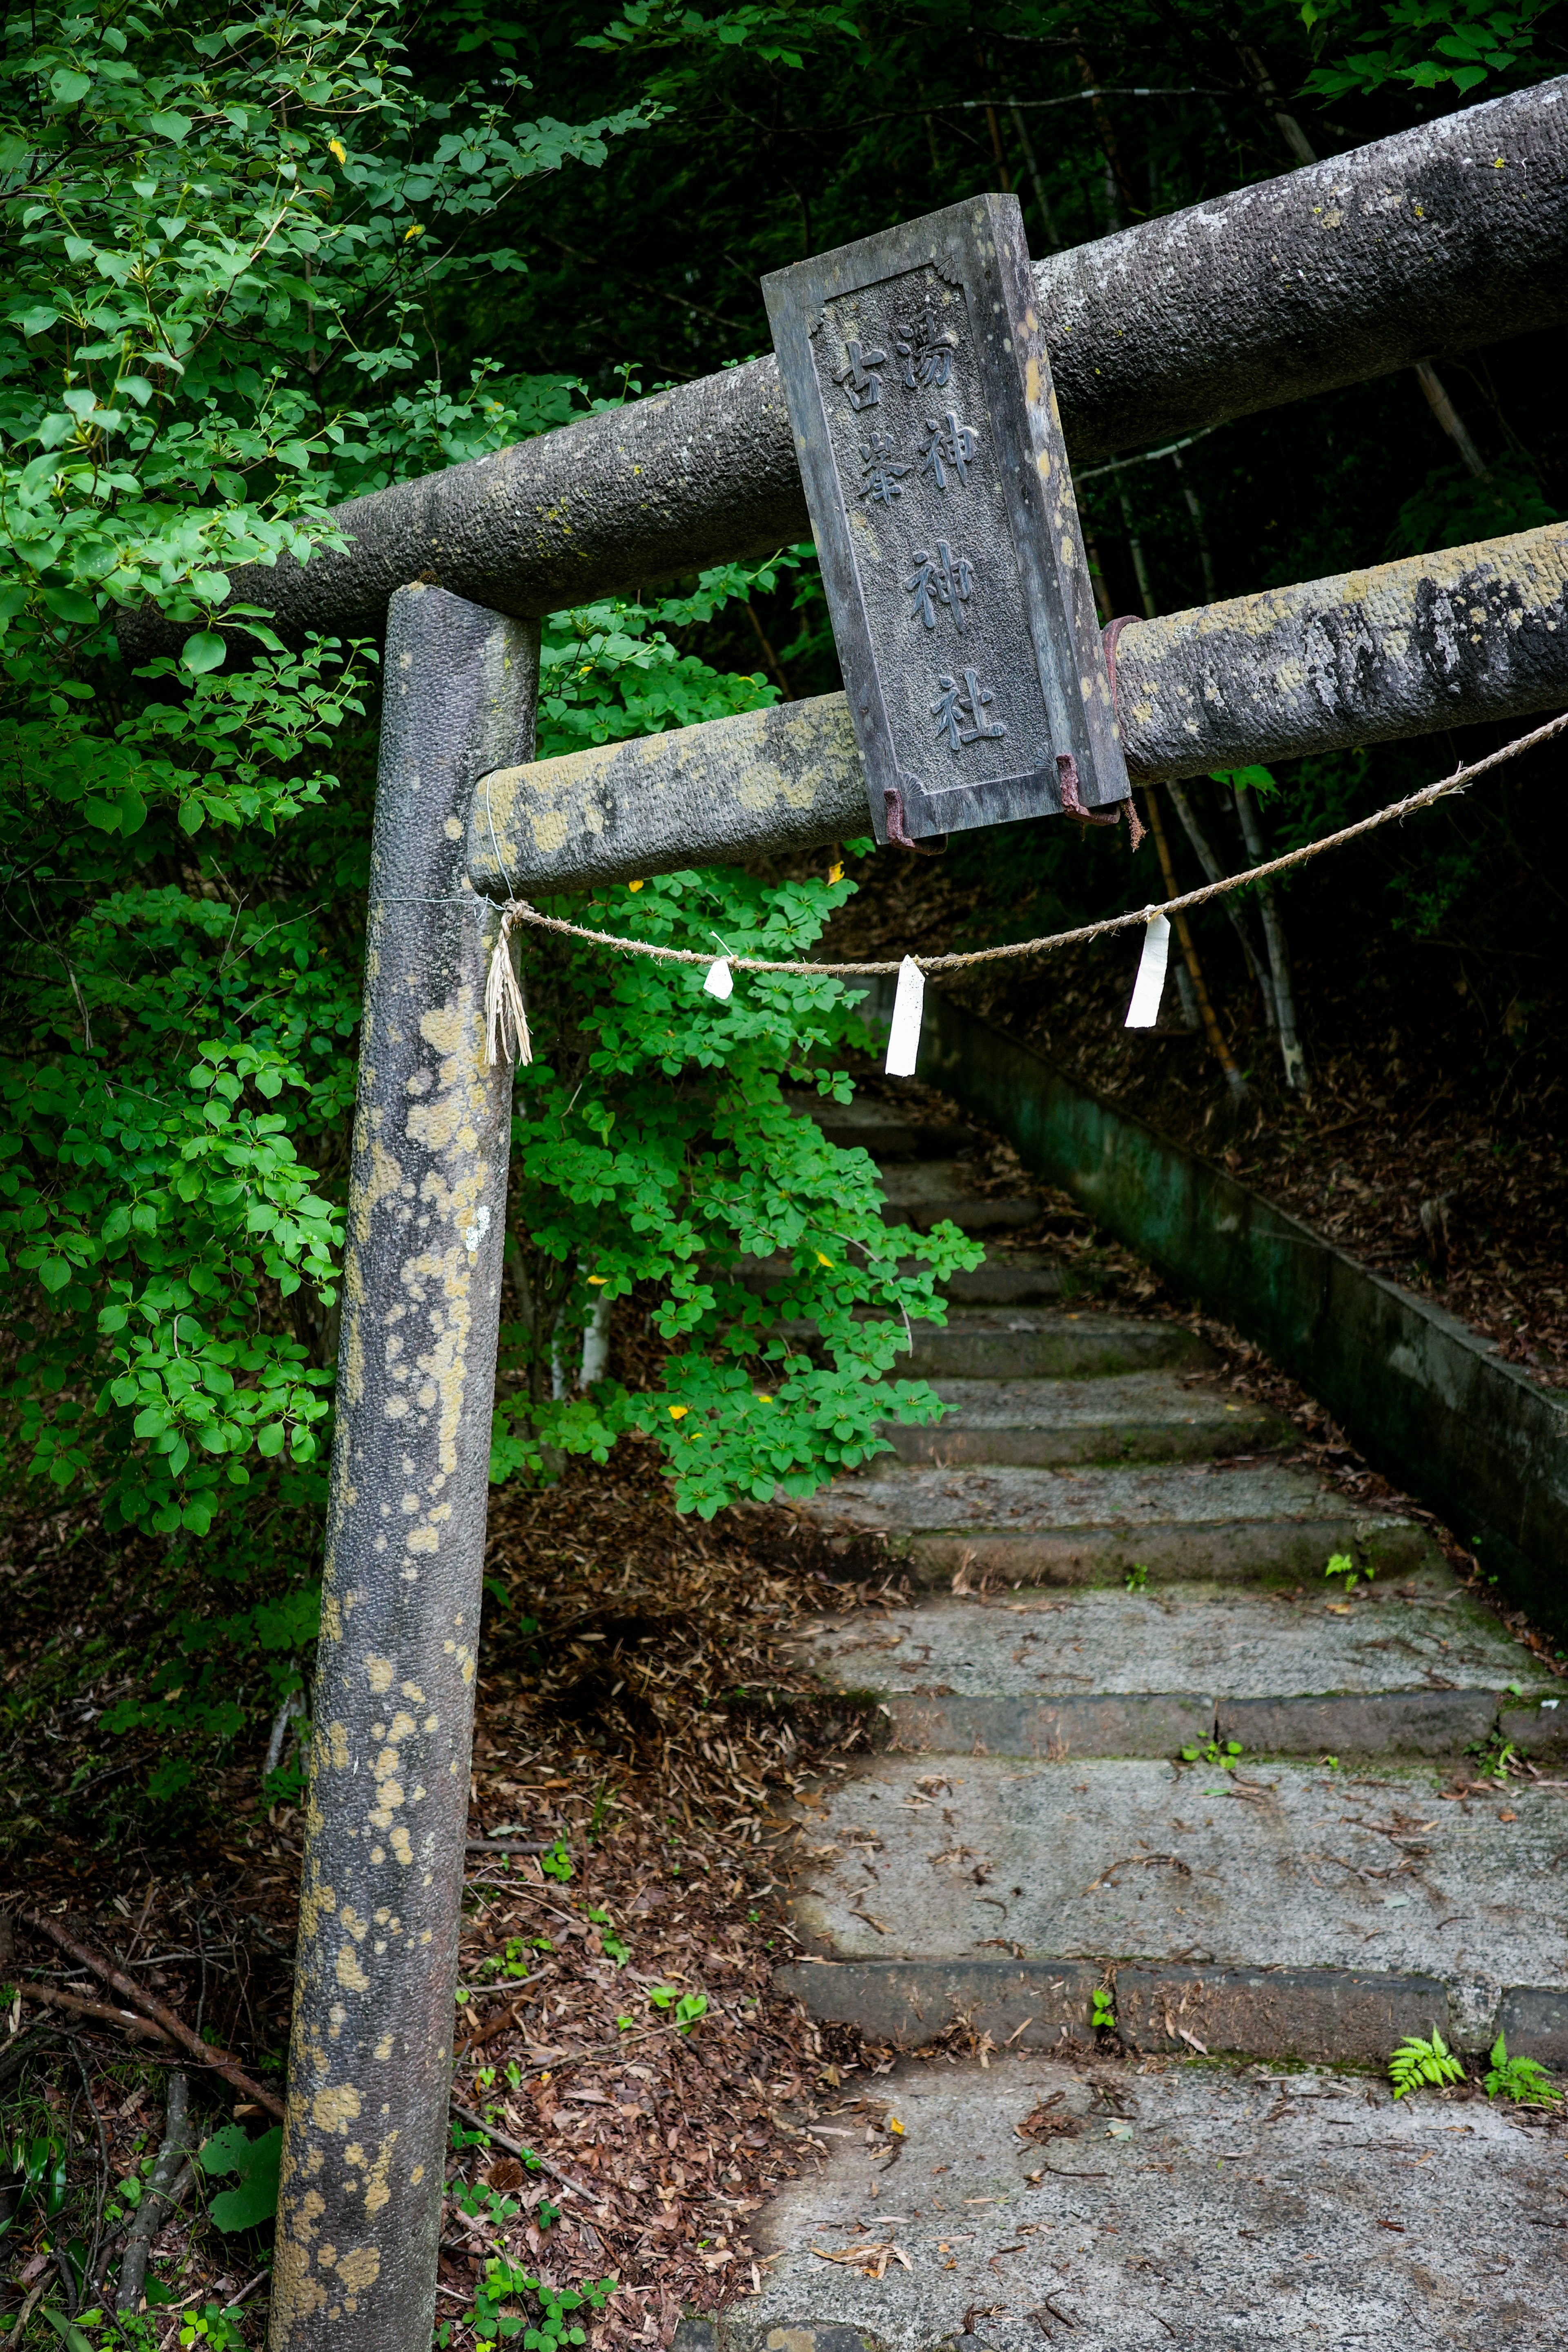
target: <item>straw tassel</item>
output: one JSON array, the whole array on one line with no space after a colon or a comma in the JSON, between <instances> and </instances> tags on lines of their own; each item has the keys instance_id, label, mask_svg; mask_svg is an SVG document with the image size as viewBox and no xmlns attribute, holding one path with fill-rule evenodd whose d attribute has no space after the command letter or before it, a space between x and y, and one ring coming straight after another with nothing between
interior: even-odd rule
<instances>
[{"instance_id":1,"label":"straw tassel","mask_svg":"<svg viewBox=\"0 0 1568 2352\"><path fill-rule=\"evenodd\" d=\"M509 940L514 915L510 909L504 912L488 971L484 1002L487 1066L494 1067L503 1057L516 1066L531 1064L531 1045L521 990L512 964Z\"/></svg>"}]
</instances>

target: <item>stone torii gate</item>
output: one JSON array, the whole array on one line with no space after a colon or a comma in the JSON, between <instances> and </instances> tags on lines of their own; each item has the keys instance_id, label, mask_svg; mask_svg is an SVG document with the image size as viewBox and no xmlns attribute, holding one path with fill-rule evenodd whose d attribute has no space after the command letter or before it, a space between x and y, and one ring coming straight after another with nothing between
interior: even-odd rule
<instances>
[{"instance_id":1,"label":"stone torii gate","mask_svg":"<svg viewBox=\"0 0 1568 2352\"><path fill-rule=\"evenodd\" d=\"M766 360L339 509L351 552L233 580L292 629L385 625L384 704L367 925L366 985L271 2341L273 2352L423 2352L430 2341L451 2071L456 1969L505 1213L511 1073L484 1063L481 1009L501 898L823 843L867 824L866 719L841 695L533 763L540 614L700 564L766 551L808 527L777 365ZM1059 257L1032 273L1069 452L1079 459L1304 396L1568 317L1568 82L1556 82ZM1121 744L1085 753L1085 805L1116 802L1131 778L1151 781L1526 712L1568 698L1568 525L1179 614L1127 631L1118 654ZM1036 805L1059 806L1058 779L1035 762ZM154 640L144 624L126 631L138 655Z\"/></svg>"}]
</instances>

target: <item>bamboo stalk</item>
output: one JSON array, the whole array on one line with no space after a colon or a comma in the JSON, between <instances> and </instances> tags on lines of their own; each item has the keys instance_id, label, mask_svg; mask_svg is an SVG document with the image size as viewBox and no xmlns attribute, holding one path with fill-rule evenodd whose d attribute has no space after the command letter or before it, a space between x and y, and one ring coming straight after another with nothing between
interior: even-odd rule
<instances>
[{"instance_id":1,"label":"bamboo stalk","mask_svg":"<svg viewBox=\"0 0 1568 2352\"><path fill-rule=\"evenodd\" d=\"M1247 1093L1244 1078L1226 1045L1205 986L1186 914L1179 911L1173 919L1210 1047L1220 1064L1232 1096L1239 1102ZM1153 790L1146 790L1144 797L1165 886L1167 899L1175 899L1179 892L1157 797Z\"/></svg>"}]
</instances>

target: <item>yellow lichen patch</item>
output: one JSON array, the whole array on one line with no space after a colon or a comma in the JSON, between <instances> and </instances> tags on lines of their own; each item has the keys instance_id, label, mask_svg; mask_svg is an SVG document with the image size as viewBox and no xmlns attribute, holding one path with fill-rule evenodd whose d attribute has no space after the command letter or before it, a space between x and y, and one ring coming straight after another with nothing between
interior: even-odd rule
<instances>
[{"instance_id":1,"label":"yellow lichen patch","mask_svg":"<svg viewBox=\"0 0 1568 2352\"><path fill-rule=\"evenodd\" d=\"M342 1613L335 1594L324 1584L321 1601L321 1633L325 1639L335 1642L342 1639Z\"/></svg>"},{"instance_id":2,"label":"yellow lichen patch","mask_svg":"<svg viewBox=\"0 0 1568 2352\"><path fill-rule=\"evenodd\" d=\"M341 1720L332 1722L328 1727L331 1761L335 1769L347 1769L350 1762L347 1727Z\"/></svg>"},{"instance_id":3,"label":"yellow lichen patch","mask_svg":"<svg viewBox=\"0 0 1568 2352\"><path fill-rule=\"evenodd\" d=\"M394 2037L389 2033L382 2036L375 2044L374 2053L375 2060L380 2063L385 2063L392 2057L394 2049Z\"/></svg>"},{"instance_id":4,"label":"yellow lichen patch","mask_svg":"<svg viewBox=\"0 0 1568 2352\"><path fill-rule=\"evenodd\" d=\"M437 1530L432 1527L426 1526L412 1530L405 1539L405 1550L414 1554L426 1556L435 1554L439 1549L439 1536Z\"/></svg>"},{"instance_id":5,"label":"yellow lichen patch","mask_svg":"<svg viewBox=\"0 0 1568 2352\"><path fill-rule=\"evenodd\" d=\"M416 1719L405 1709L400 1708L395 1714L387 1734L390 1742L397 1743L416 1735L417 1728Z\"/></svg>"},{"instance_id":6,"label":"yellow lichen patch","mask_svg":"<svg viewBox=\"0 0 1568 2352\"><path fill-rule=\"evenodd\" d=\"M405 1681L401 1685L401 1695L415 1705L423 1706L426 1704L425 1695L422 1689L413 1682Z\"/></svg>"},{"instance_id":7,"label":"yellow lichen patch","mask_svg":"<svg viewBox=\"0 0 1568 2352\"><path fill-rule=\"evenodd\" d=\"M358 1959L352 1944L341 1947L337 1958L335 1971L337 1982L346 1990L356 1992L363 1992L369 1989L370 1979Z\"/></svg>"},{"instance_id":8,"label":"yellow lichen patch","mask_svg":"<svg viewBox=\"0 0 1568 2352\"><path fill-rule=\"evenodd\" d=\"M395 1823L391 1830L388 1839L395 1857L399 1864L406 1867L412 1864L414 1858L408 1830L401 1823Z\"/></svg>"},{"instance_id":9,"label":"yellow lichen patch","mask_svg":"<svg viewBox=\"0 0 1568 2352\"><path fill-rule=\"evenodd\" d=\"M371 1236L373 1213L379 1204L398 1198L403 1181L402 1170L395 1158L377 1137L373 1142L368 1181L356 1187L355 1226L357 1239L363 1245Z\"/></svg>"},{"instance_id":10,"label":"yellow lichen patch","mask_svg":"<svg viewBox=\"0 0 1568 2352\"><path fill-rule=\"evenodd\" d=\"M390 1689L395 1671L391 1661L374 1654L369 1654L364 1660L364 1670L372 1692L379 1696Z\"/></svg>"},{"instance_id":11,"label":"yellow lichen patch","mask_svg":"<svg viewBox=\"0 0 1568 2352\"><path fill-rule=\"evenodd\" d=\"M330 1884L311 1885L308 1879L301 1891L300 1907L300 1930L301 1941L307 1944L315 1937L322 1914L331 1914L335 1909L335 1895Z\"/></svg>"},{"instance_id":12,"label":"yellow lichen patch","mask_svg":"<svg viewBox=\"0 0 1568 2352\"><path fill-rule=\"evenodd\" d=\"M353 1936L356 1943L362 1941L368 1930L368 1923L359 1917L351 1903L345 1903L340 1915L342 1927Z\"/></svg>"},{"instance_id":13,"label":"yellow lichen patch","mask_svg":"<svg viewBox=\"0 0 1568 2352\"><path fill-rule=\"evenodd\" d=\"M391 2192L388 2184L388 2174L392 2154L399 2134L393 2132L380 2143L375 2159L370 2168L365 2189L365 2209L367 2212L378 2211L389 2202Z\"/></svg>"},{"instance_id":14,"label":"yellow lichen patch","mask_svg":"<svg viewBox=\"0 0 1568 2352\"><path fill-rule=\"evenodd\" d=\"M352 2314L357 2307L356 2297L374 2284L379 2274L381 2259L379 2251L373 2246L363 2246L342 2254L337 2263L337 2277L345 2291L344 2311Z\"/></svg>"},{"instance_id":15,"label":"yellow lichen patch","mask_svg":"<svg viewBox=\"0 0 1568 2352\"><path fill-rule=\"evenodd\" d=\"M279 2342L288 2342L296 2326L310 2318L326 2304L326 2294L318 2281L310 2275L310 2255L308 2248L279 2230L275 2259L270 2300L271 2319Z\"/></svg>"},{"instance_id":16,"label":"yellow lichen patch","mask_svg":"<svg viewBox=\"0 0 1568 2352\"><path fill-rule=\"evenodd\" d=\"M360 2094L351 2084L324 2087L316 2093L311 2110L313 2123L318 2130L345 2136L349 2124L358 2119L362 2111ZM315 2197L314 2212L323 2210L321 2200ZM306 2199L302 2212L311 2200Z\"/></svg>"}]
</instances>

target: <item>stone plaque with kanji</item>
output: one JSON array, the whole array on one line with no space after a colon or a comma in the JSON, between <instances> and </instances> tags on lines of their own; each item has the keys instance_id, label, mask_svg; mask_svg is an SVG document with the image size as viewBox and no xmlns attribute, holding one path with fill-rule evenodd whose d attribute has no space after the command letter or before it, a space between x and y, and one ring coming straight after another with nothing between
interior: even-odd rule
<instances>
[{"instance_id":1,"label":"stone plaque with kanji","mask_svg":"<svg viewBox=\"0 0 1568 2352\"><path fill-rule=\"evenodd\" d=\"M1129 790L1018 204L990 194L796 265L763 283L878 840L913 841L1039 814L1091 810L1125 801Z\"/></svg>"}]
</instances>

